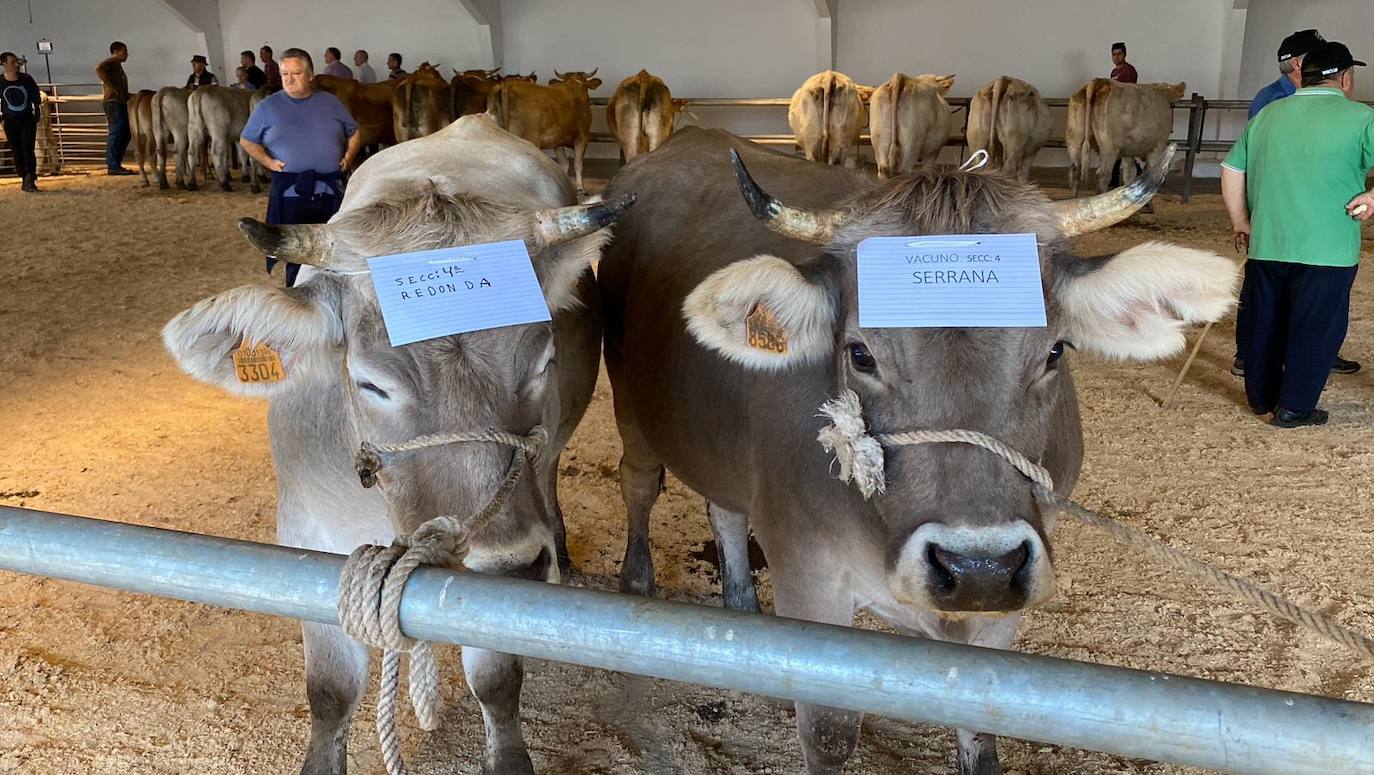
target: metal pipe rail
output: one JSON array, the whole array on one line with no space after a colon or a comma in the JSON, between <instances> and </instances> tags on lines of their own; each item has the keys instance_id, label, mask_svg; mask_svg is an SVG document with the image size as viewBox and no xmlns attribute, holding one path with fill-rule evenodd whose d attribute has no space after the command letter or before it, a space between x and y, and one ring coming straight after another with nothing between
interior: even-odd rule
<instances>
[{"instance_id":1,"label":"metal pipe rail","mask_svg":"<svg viewBox=\"0 0 1374 775\"><path fill-rule=\"evenodd\" d=\"M407 583L400 611L402 630L413 637L870 712L898 718L1251 775L1314 775L1374 773L1374 705L954 644L693 605L423 567ZM337 625L338 579L344 556L0 506L0 569Z\"/></svg>"}]
</instances>

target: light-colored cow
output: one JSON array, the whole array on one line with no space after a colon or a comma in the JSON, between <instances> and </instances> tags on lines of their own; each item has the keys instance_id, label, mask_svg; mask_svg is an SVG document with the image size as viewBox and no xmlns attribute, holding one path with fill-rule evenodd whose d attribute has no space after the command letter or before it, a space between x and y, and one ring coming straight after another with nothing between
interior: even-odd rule
<instances>
[{"instance_id":1,"label":"light-colored cow","mask_svg":"<svg viewBox=\"0 0 1374 775\"><path fill-rule=\"evenodd\" d=\"M131 96L127 106L130 123L130 129L142 186L147 188L150 184L145 164L149 164L156 158L157 142L153 124L153 102L156 92L151 90L141 90Z\"/></svg>"},{"instance_id":2,"label":"light-colored cow","mask_svg":"<svg viewBox=\"0 0 1374 775\"><path fill-rule=\"evenodd\" d=\"M386 544L437 515L470 515L491 497L513 462L511 448L487 443L450 444L399 455L378 472L377 487L364 490L353 460L361 442L400 443L428 434L498 428L521 435L543 426L551 439L493 521L474 532L466 567L472 571L558 582L560 575L556 482L559 454L591 398L598 368L599 310L590 266L606 238L600 230L633 201L578 206L566 176L542 152L473 115L433 135L394 146L368 159L353 175L343 205L328 225L270 226L245 218L240 224L252 243L268 255L321 268L296 288L248 285L217 294L180 313L163 330L164 341L182 369L198 379L236 394L270 399L269 433L278 486L278 543L344 554L363 542ZM392 348L365 261L366 257L512 239L524 239L554 321L477 331ZM337 627L305 623L306 689L313 719L304 773L344 773L349 722L367 686L369 653ZM468 687L481 705L487 734L484 773L532 773L519 723L520 658L467 647L462 655ZM285 373L279 382L239 382L230 354L244 342L264 343L280 354Z\"/></svg>"},{"instance_id":3,"label":"light-colored cow","mask_svg":"<svg viewBox=\"0 0 1374 775\"><path fill-rule=\"evenodd\" d=\"M1113 167L1120 158L1128 161L1122 165L1123 182L1134 179L1135 169L1131 159L1140 158L1151 167L1164 151L1173 127L1172 101L1183 98L1187 83L1167 84L1133 84L1098 78L1079 88L1070 99L1066 132L1066 145L1070 159L1069 173L1071 190L1077 196L1081 179L1086 181L1091 149L1099 150L1096 188L1100 193L1108 188Z\"/></svg>"},{"instance_id":4,"label":"light-colored cow","mask_svg":"<svg viewBox=\"0 0 1374 775\"><path fill-rule=\"evenodd\" d=\"M253 92L210 85L197 88L188 100L188 140L192 160L201 158L206 140L210 142L210 154L221 191L232 191L230 180L233 155L237 153L243 171L251 180L255 191L258 187L256 168L250 163L251 159L238 142L249 117ZM192 164L189 172L188 189L198 190L197 173L198 165Z\"/></svg>"},{"instance_id":5,"label":"light-colored cow","mask_svg":"<svg viewBox=\"0 0 1374 775\"><path fill-rule=\"evenodd\" d=\"M491 93L487 113L504 129L544 149L553 149L560 164L567 168L565 149L570 149L572 169L579 194L583 192L583 160L590 137L591 111L589 92L601 86L602 80L595 77L598 67L589 73L578 71L563 73L555 70L555 77L545 86L521 80L505 79Z\"/></svg>"},{"instance_id":6,"label":"light-colored cow","mask_svg":"<svg viewBox=\"0 0 1374 775\"><path fill-rule=\"evenodd\" d=\"M919 166L926 171L933 170L937 157L948 141L954 125L953 117L945 96L954 83L955 75L938 76L930 75L911 76L898 73L874 90L869 103L870 131L879 177L888 177L907 173Z\"/></svg>"},{"instance_id":7,"label":"light-colored cow","mask_svg":"<svg viewBox=\"0 0 1374 775\"><path fill-rule=\"evenodd\" d=\"M188 101L194 89L168 86L158 90L152 99L152 122L154 137L156 141L156 156L155 173L160 188L165 190L169 188L166 170L167 155L169 144L174 148L174 166L175 184L178 189L184 189L190 164L195 162L188 155L189 140L188 135L189 113Z\"/></svg>"},{"instance_id":8,"label":"light-colored cow","mask_svg":"<svg viewBox=\"0 0 1374 775\"><path fill-rule=\"evenodd\" d=\"M835 71L825 71L809 77L792 96L788 111L788 122L794 134L796 143L808 160L851 167L857 166L859 158L859 140L868 117L863 102L872 89L860 86L847 76Z\"/></svg>"},{"instance_id":9,"label":"light-colored cow","mask_svg":"<svg viewBox=\"0 0 1374 775\"><path fill-rule=\"evenodd\" d=\"M772 152L721 131L686 128L611 180L607 197L637 191L640 204L618 223L597 271L606 312L606 360L624 452L619 471L629 524L621 588L645 594L654 588L648 519L666 468L709 502L708 512L721 557L727 606L758 610L746 551L750 526L767 558L777 615L847 626L865 609L906 633L997 648L1011 647L1021 611L1052 598L1056 584L1049 543L1055 514L1041 509L1027 479L1001 457L968 444L932 444L864 451L882 489L847 484L817 435L828 424L817 409L851 392L869 434L962 429L990 434L1048 469L1060 494L1072 491L1083 456L1078 401L1064 356L1070 348L1141 360L1165 357L1182 349L1184 323L1217 320L1232 306L1239 273L1234 262L1204 251L1153 243L1087 259L1073 255L1070 237L1118 222L1144 203L1162 181L1163 163L1128 188L1080 202L1052 203L1036 188L998 174L957 172L882 180ZM1028 328L864 328L859 323L855 279L856 245L870 236L1031 232L1037 235L1048 325ZM857 741L862 713L797 703L796 721L807 769L813 775L840 773ZM960 775L1000 773L993 736L961 730L958 737ZM733 175L727 157L733 149L741 158Z\"/></svg>"},{"instance_id":10,"label":"light-colored cow","mask_svg":"<svg viewBox=\"0 0 1374 775\"><path fill-rule=\"evenodd\" d=\"M1036 154L1049 138L1053 124L1049 108L1036 87L1022 80L1007 76L1001 76L978 91L971 100L968 117L967 145L970 150L984 149L989 153L989 165L1024 182L1028 180Z\"/></svg>"},{"instance_id":11,"label":"light-colored cow","mask_svg":"<svg viewBox=\"0 0 1374 775\"><path fill-rule=\"evenodd\" d=\"M606 116L608 128L620 146L623 160L627 162L639 154L653 151L671 134L678 102L672 99L669 86L660 78L642 70L637 74L625 79L618 86L607 105Z\"/></svg>"}]
</instances>

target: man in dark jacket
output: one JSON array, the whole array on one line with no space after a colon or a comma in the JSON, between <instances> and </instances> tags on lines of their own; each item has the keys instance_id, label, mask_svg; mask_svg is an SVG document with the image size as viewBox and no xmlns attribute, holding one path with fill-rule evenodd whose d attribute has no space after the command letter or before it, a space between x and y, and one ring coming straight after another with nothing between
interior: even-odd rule
<instances>
[{"instance_id":1,"label":"man in dark jacket","mask_svg":"<svg viewBox=\"0 0 1374 775\"><path fill-rule=\"evenodd\" d=\"M37 192L35 181L37 174L35 143L38 124L41 97L36 83L32 77L20 71L20 60L13 52L2 52L0 56L0 66L4 67L0 75L0 116L13 157L17 174L22 178L22 189L27 192Z\"/></svg>"},{"instance_id":2,"label":"man in dark jacket","mask_svg":"<svg viewBox=\"0 0 1374 775\"><path fill-rule=\"evenodd\" d=\"M241 67L245 70L247 81L252 90L257 90L267 84L267 76L263 70L256 65L256 61L254 53L250 50L245 50L241 52Z\"/></svg>"},{"instance_id":3,"label":"man in dark jacket","mask_svg":"<svg viewBox=\"0 0 1374 775\"><path fill-rule=\"evenodd\" d=\"M131 138L127 106L130 97L127 79L121 64L129 58L128 47L121 40L110 43L111 56L97 65L96 72L103 85L102 105L107 119L107 175L131 175L136 173L121 166L123 159Z\"/></svg>"},{"instance_id":4,"label":"man in dark jacket","mask_svg":"<svg viewBox=\"0 0 1374 775\"><path fill-rule=\"evenodd\" d=\"M194 55L191 61L193 72L188 77L185 88L195 88L201 86L218 84L217 78L208 68L208 62L205 56L201 55Z\"/></svg>"}]
</instances>

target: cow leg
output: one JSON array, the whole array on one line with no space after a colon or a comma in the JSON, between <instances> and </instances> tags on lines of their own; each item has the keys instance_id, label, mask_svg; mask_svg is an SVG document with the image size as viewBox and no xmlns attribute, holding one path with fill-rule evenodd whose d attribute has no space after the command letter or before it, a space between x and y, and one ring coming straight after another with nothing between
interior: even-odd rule
<instances>
[{"instance_id":1,"label":"cow leg","mask_svg":"<svg viewBox=\"0 0 1374 775\"><path fill-rule=\"evenodd\" d=\"M735 610L754 613L761 612L748 555L748 543L749 531L747 515L728 511L707 500L707 512L716 544L721 571L723 596L726 607Z\"/></svg>"},{"instance_id":2,"label":"cow leg","mask_svg":"<svg viewBox=\"0 0 1374 775\"><path fill-rule=\"evenodd\" d=\"M205 137L203 133L197 132L189 139L187 151L188 169L188 178L187 188L192 191L198 191L198 180L200 163L205 149Z\"/></svg>"},{"instance_id":3,"label":"cow leg","mask_svg":"<svg viewBox=\"0 0 1374 775\"><path fill-rule=\"evenodd\" d=\"M570 160L565 152L565 148L560 146L553 149L555 159L560 168L564 170L566 174L571 174Z\"/></svg>"},{"instance_id":4,"label":"cow leg","mask_svg":"<svg viewBox=\"0 0 1374 775\"><path fill-rule=\"evenodd\" d=\"M523 678L523 663L521 657L465 646L462 650L462 660L466 679L471 692L481 706L486 737L482 775L533 775L534 770L520 729L519 708L520 695Z\"/></svg>"},{"instance_id":5,"label":"cow leg","mask_svg":"<svg viewBox=\"0 0 1374 775\"><path fill-rule=\"evenodd\" d=\"M306 673L306 688L311 716L311 730L307 755L301 771L303 775L343 775L347 771L346 746L350 721L366 689L369 656L366 647L347 637L340 627L307 622L303 626Z\"/></svg>"},{"instance_id":6,"label":"cow leg","mask_svg":"<svg viewBox=\"0 0 1374 775\"><path fill-rule=\"evenodd\" d=\"M844 626L853 625L854 597L844 586L846 575L837 568L823 568L825 553L806 546L794 536L785 539L770 535L767 524L759 524L759 537L768 558L774 589L774 610L776 615ZM795 706L797 729L808 775L840 775L857 744L863 713L855 711L797 702Z\"/></svg>"},{"instance_id":7,"label":"cow leg","mask_svg":"<svg viewBox=\"0 0 1374 775\"><path fill-rule=\"evenodd\" d=\"M220 190L228 192L233 190L230 181L232 173L232 157L228 142L224 137L216 136L211 140L211 151Z\"/></svg>"},{"instance_id":8,"label":"cow leg","mask_svg":"<svg viewBox=\"0 0 1374 775\"><path fill-rule=\"evenodd\" d=\"M585 135L578 138L575 146L573 150L573 161L575 169L575 180L577 192L581 195L585 195L586 191L583 182L583 166L585 154L590 139Z\"/></svg>"},{"instance_id":9,"label":"cow leg","mask_svg":"<svg viewBox=\"0 0 1374 775\"><path fill-rule=\"evenodd\" d=\"M1121 158L1120 149L1101 145L1099 149L1099 162L1097 180L1097 191L1102 194L1109 189L1112 170L1115 165Z\"/></svg>"},{"instance_id":10,"label":"cow leg","mask_svg":"<svg viewBox=\"0 0 1374 775\"><path fill-rule=\"evenodd\" d=\"M547 514L553 523L555 550L560 579L567 579L571 571L570 555L567 544L567 536L564 516L559 503L557 487L560 455L552 455L543 472L542 490Z\"/></svg>"},{"instance_id":11,"label":"cow leg","mask_svg":"<svg viewBox=\"0 0 1374 775\"><path fill-rule=\"evenodd\" d=\"M665 470L635 427L621 419L621 413L618 406L617 417L624 450L619 467L621 490L628 518L627 544L621 572L620 591L643 595L652 595L654 588L654 570L650 547L649 517L653 506L663 487Z\"/></svg>"},{"instance_id":12,"label":"cow leg","mask_svg":"<svg viewBox=\"0 0 1374 775\"><path fill-rule=\"evenodd\" d=\"M167 142L160 138L156 141L155 148L154 171L160 190L166 190L170 188L168 181L166 170L167 152Z\"/></svg>"}]
</instances>

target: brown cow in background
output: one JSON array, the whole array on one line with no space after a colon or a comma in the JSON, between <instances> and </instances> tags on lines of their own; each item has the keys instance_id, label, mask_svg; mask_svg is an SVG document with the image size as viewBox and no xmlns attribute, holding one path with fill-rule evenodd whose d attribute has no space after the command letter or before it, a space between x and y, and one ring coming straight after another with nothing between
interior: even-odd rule
<instances>
[{"instance_id":1,"label":"brown cow in background","mask_svg":"<svg viewBox=\"0 0 1374 775\"><path fill-rule=\"evenodd\" d=\"M499 67L492 70L469 70L461 72L456 71L450 82L451 100L451 114L454 120L464 115L481 114L487 111L489 98L496 85L506 80L521 80L533 83L537 82L537 74L532 72L528 75L499 75Z\"/></svg>"},{"instance_id":2,"label":"brown cow in background","mask_svg":"<svg viewBox=\"0 0 1374 775\"><path fill-rule=\"evenodd\" d=\"M1079 88L1070 99L1066 132L1066 145L1070 159L1069 176L1073 195L1077 196L1081 178L1086 180L1091 148L1099 151L1097 191L1106 192L1112 171L1118 159L1143 158L1151 167L1163 153L1173 126L1172 101L1183 98L1187 83L1132 84L1097 78ZM1129 183L1135 176L1134 163L1122 164L1123 183Z\"/></svg>"},{"instance_id":3,"label":"brown cow in background","mask_svg":"<svg viewBox=\"0 0 1374 775\"><path fill-rule=\"evenodd\" d=\"M855 168L859 159L858 145L861 132L867 121L864 100L870 90L857 84L847 76L835 71L825 71L808 78L791 98L788 113L788 122L796 138L796 143L808 160Z\"/></svg>"},{"instance_id":4,"label":"brown cow in background","mask_svg":"<svg viewBox=\"0 0 1374 775\"><path fill-rule=\"evenodd\" d=\"M898 73L873 91L869 106L871 136L879 177L907 174L919 165L926 171L931 171L939 154L949 139L954 122L950 107L944 96L954 84L955 76L920 75L915 77Z\"/></svg>"},{"instance_id":5,"label":"brown cow in background","mask_svg":"<svg viewBox=\"0 0 1374 775\"><path fill-rule=\"evenodd\" d=\"M664 81L642 69L639 73L624 80L620 83L607 105L606 118L610 133L615 137L621 148L623 160L627 162L639 154L652 151L670 136L674 123L674 116L679 104L672 99L670 90Z\"/></svg>"},{"instance_id":6,"label":"brown cow in background","mask_svg":"<svg viewBox=\"0 0 1374 775\"><path fill-rule=\"evenodd\" d=\"M128 103L128 111L132 140L143 187L149 187L150 183L145 163L150 164L155 159L157 140L154 132L152 114L155 91L145 89L133 94Z\"/></svg>"},{"instance_id":7,"label":"brown cow in background","mask_svg":"<svg viewBox=\"0 0 1374 775\"><path fill-rule=\"evenodd\" d=\"M388 146L396 144L398 138L394 128L392 103L397 81L388 80L370 84L364 84L354 79L320 74L314 77L314 88L334 94L344 105L356 123L361 134L361 142L364 147L380 144Z\"/></svg>"},{"instance_id":8,"label":"brown cow in background","mask_svg":"<svg viewBox=\"0 0 1374 775\"><path fill-rule=\"evenodd\" d=\"M968 117L967 144L971 150L983 149L988 153L990 166L1024 182L1028 180L1034 158L1049 138L1053 123L1049 107L1036 87L1013 77L1001 76L978 91L971 100Z\"/></svg>"},{"instance_id":9,"label":"brown cow in background","mask_svg":"<svg viewBox=\"0 0 1374 775\"><path fill-rule=\"evenodd\" d=\"M572 162L578 192L585 192L582 175L584 155L590 138L591 114L589 92L603 84L594 70L589 73L577 71L563 73L557 71L547 87L522 80L505 80L496 86L489 101L488 113L500 127L542 149L553 149L560 164L567 166L564 156L564 148L572 148Z\"/></svg>"},{"instance_id":10,"label":"brown cow in background","mask_svg":"<svg viewBox=\"0 0 1374 775\"><path fill-rule=\"evenodd\" d=\"M450 85L432 64L425 62L409 75L397 81L392 99L392 116L396 141L402 142L438 132L451 122L452 98L450 94Z\"/></svg>"}]
</instances>

